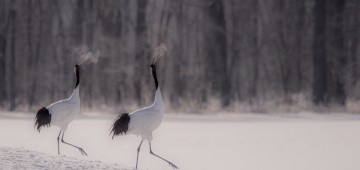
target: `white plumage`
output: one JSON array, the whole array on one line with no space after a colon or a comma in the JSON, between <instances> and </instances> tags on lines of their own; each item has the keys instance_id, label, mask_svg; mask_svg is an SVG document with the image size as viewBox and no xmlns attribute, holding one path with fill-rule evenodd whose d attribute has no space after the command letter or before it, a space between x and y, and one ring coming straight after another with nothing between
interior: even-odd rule
<instances>
[{"instance_id":1,"label":"white plumage","mask_svg":"<svg viewBox=\"0 0 360 170\"><path fill-rule=\"evenodd\" d=\"M59 127L60 131L57 139L58 147L58 154L60 154L60 137L62 133L61 142L63 143L76 148L84 155L88 154L81 148L72 144L68 143L64 141L64 135L69 123L71 123L80 113L80 99L79 94L80 72L80 65L75 65L76 84L72 94L69 98L58 101L53 103L46 107L41 108L37 113L35 120L35 126L37 126L37 129L40 133L41 127L53 125Z\"/></svg>"},{"instance_id":2,"label":"white plumage","mask_svg":"<svg viewBox=\"0 0 360 170\"><path fill-rule=\"evenodd\" d=\"M71 122L79 115L80 111L80 102L79 91L79 87L77 87L69 98L61 100L51 104L50 105L46 107L49 111L51 115L51 120L52 118L51 124L59 127L61 131L65 131L66 130L69 123Z\"/></svg>"},{"instance_id":3,"label":"white plumage","mask_svg":"<svg viewBox=\"0 0 360 170\"><path fill-rule=\"evenodd\" d=\"M154 103L150 106L141 109L133 112L129 114L130 117L129 128L127 132L128 134L132 134L139 135L144 139L145 139L151 142L152 138L152 131L153 131L159 127L162 121L164 112L164 103L161 95L161 91L159 88L156 90Z\"/></svg>"}]
</instances>

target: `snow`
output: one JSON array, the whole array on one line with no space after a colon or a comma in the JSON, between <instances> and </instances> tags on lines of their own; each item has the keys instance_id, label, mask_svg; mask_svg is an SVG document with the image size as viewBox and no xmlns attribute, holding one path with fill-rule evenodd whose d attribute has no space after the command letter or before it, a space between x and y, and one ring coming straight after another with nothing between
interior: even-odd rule
<instances>
[{"instance_id":1,"label":"snow","mask_svg":"<svg viewBox=\"0 0 360 170\"><path fill-rule=\"evenodd\" d=\"M152 146L154 152L171 161L181 169L211 169L282 170L312 170L325 169L330 170L340 169L355 170L360 169L360 137L359 133L360 125L360 115L343 113L339 114L314 114L310 113L288 114L240 114L198 115L200 116L178 114L166 115L163 124L154 132ZM79 151L68 146L61 144L61 155L57 155L57 145L56 138L60 129L55 127L45 128L39 134L34 128L34 114L18 113L1 113L0 118L0 169L59 169L134 169L136 160L136 149L141 139L133 135L117 137L112 141L109 134L112 123L117 115L93 115L87 114L81 116L70 124L65 135L65 141L69 142L84 148L89 156L82 156ZM172 169L167 163L149 154L148 144L144 142L142 146L139 158L139 169Z\"/></svg>"},{"instance_id":2,"label":"snow","mask_svg":"<svg viewBox=\"0 0 360 170\"><path fill-rule=\"evenodd\" d=\"M22 148L18 148L2 147L0 150L1 169L45 169L68 169L72 170L83 169L105 169L103 170L112 169L126 169L125 167L121 167L115 164L111 165L104 164L99 161L90 161L72 158L61 155L57 156L46 154L34 151L30 151Z\"/></svg>"}]
</instances>

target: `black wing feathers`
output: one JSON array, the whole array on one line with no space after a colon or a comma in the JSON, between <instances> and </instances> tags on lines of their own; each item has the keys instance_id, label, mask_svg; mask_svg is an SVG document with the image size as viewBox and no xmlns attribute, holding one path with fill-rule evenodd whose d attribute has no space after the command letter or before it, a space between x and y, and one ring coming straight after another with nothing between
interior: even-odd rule
<instances>
[{"instance_id":1,"label":"black wing feathers","mask_svg":"<svg viewBox=\"0 0 360 170\"><path fill-rule=\"evenodd\" d=\"M110 134L113 133L113 137L112 137L113 139L115 135L124 134L128 131L128 128L130 120L130 115L127 113L123 113L119 115L117 119L114 123L111 131Z\"/></svg>"},{"instance_id":2,"label":"black wing feathers","mask_svg":"<svg viewBox=\"0 0 360 170\"><path fill-rule=\"evenodd\" d=\"M40 109L37 113L35 119L35 126L37 126L37 130L40 132L41 127L46 126L50 126L51 119L51 115L48 110L44 107Z\"/></svg>"}]
</instances>

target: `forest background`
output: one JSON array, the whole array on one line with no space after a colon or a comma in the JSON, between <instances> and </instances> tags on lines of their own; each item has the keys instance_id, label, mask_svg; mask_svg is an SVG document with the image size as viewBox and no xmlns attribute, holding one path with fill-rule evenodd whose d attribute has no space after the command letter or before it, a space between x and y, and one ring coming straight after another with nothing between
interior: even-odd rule
<instances>
[{"instance_id":1,"label":"forest background","mask_svg":"<svg viewBox=\"0 0 360 170\"><path fill-rule=\"evenodd\" d=\"M159 61L158 77L168 111L178 111L198 113L207 112L296 112L307 110L360 112L360 71L359 44L360 1L356 0L192 0L69 0L54 1L33 0L0 0L0 107L5 110L35 111L40 107L70 95L74 82L73 69L77 56L76 50L85 46L92 51L100 51L101 56L97 64L83 63L81 70L81 96L83 109L112 111L128 110L151 103L154 89L149 70L152 49L162 43L167 44L168 50L167 56Z\"/></svg>"}]
</instances>

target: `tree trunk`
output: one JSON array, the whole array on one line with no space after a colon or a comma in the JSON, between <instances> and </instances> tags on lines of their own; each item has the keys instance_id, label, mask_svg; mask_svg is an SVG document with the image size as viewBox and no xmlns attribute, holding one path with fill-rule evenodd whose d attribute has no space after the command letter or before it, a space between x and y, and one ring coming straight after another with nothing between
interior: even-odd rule
<instances>
[{"instance_id":1,"label":"tree trunk","mask_svg":"<svg viewBox=\"0 0 360 170\"><path fill-rule=\"evenodd\" d=\"M146 12L147 0L138 0L137 5L136 31L135 49L135 61L138 62L137 66L141 66L136 68L134 75L135 98L139 103L137 104L141 105L142 103L142 83L144 72L143 73L144 58L147 54L149 45L148 46L146 31L147 30L146 23Z\"/></svg>"},{"instance_id":2,"label":"tree trunk","mask_svg":"<svg viewBox=\"0 0 360 170\"><path fill-rule=\"evenodd\" d=\"M313 45L313 98L313 102L317 105L324 103L325 99L326 87L327 89L326 80L326 25L326 0L316 0L313 11L314 17L314 29L313 36L314 34Z\"/></svg>"},{"instance_id":3,"label":"tree trunk","mask_svg":"<svg viewBox=\"0 0 360 170\"><path fill-rule=\"evenodd\" d=\"M215 0L209 2L208 12L209 18L213 25L210 25L210 31L208 36L210 42L208 42L208 58L213 62L208 66L213 70L212 73L211 78L215 78L216 73L220 75L218 80L215 80L215 82L219 87L222 106L228 106L230 101L230 92L231 86L229 81L229 77L227 65L227 50L226 29L226 25L224 13L224 6L223 1L219 0Z\"/></svg>"},{"instance_id":4,"label":"tree trunk","mask_svg":"<svg viewBox=\"0 0 360 170\"><path fill-rule=\"evenodd\" d=\"M252 71L252 79L250 87L250 93L251 97L250 99L250 103L254 103L253 102L257 96L257 88L259 73L259 64L260 52L258 36L259 36L259 32L258 25L259 27L258 20L258 7L258 0L253 0L252 6L254 9L253 17L252 21L253 25L252 30L252 37L251 46L253 46L252 49L252 56L251 58L253 59L252 64L253 62Z\"/></svg>"},{"instance_id":5,"label":"tree trunk","mask_svg":"<svg viewBox=\"0 0 360 170\"><path fill-rule=\"evenodd\" d=\"M30 64L34 74L33 76L34 78L30 86L30 94L28 97L28 101L30 106L31 106L35 103L37 103L38 99L36 98L36 94L39 84L38 85L38 80L44 73L40 71L39 72L38 64L41 57L41 50L43 38L41 35L44 30L43 26L44 20L45 19L40 18L39 20L38 28L36 29L40 30L38 34L38 38L39 37L36 44L35 43L32 51L34 51L34 55L29 64ZM40 15L45 15L44 11L43 13L42 4L40 0L37 4L39 9L40 9Z\"/></svg>"},{"instance_id":6,"label":"tree trunk","mask_svg":"<svg viewBox=\"0 0 360 170\"><path fill-rule=\"evenodd\" d=\"M359 36L359 25L360 27L358 14L360 3L359 1L355 0L355 9L353 13L353 26L352 24L353 33L352 42L350 47L350 51L351 63L353 63L351 69L351 74L353 78L350 85L355 86L358 81L359 74L358 69L359 71L358 61L358 42L360 37Z\"/></svg>"},{"instance_id":7,"label":"tree trunk","mask_svg":"<svg viewBox=\"0 0 360 170\"><path fill-rule=\"evenodd\" d=\"M11 30L10 33L10 48L9 52L10 64L9 62L10 70L10 74L8 75L10 79L9 89L8 96L9 100L10 98L10 106L9 110L12 111L16 108L16 86L16 58L15 53L16 47L15 49L16 41L16 11L12 9L10 12L9 16L10 18L10 22L9 20Z\"/></svg>"},{"instance_id":8,"label":"tree trunk","mask_svg":"<svg viewBox=\"0 0 360 170\"><path fill-rule=\"evenodd\" d=\"M0 35L0 82L3 82L1 83L0 84L0 103L3 103L4 97L6 92L5 91L5 59L5 55L6 49L5 51L6 45L6 39L2 36L4 35Z\"/></svg>"},{"instance_id":9,"label":"tree trunk","mask_svg":"<svg viewBox=\"0 0 360 170\"><path fill-rule=\"evenodd\" d=\"M0 27L0 83L0 106L3 106L3 104L6 100L6 69L5 71L6 66L5 62L7 61L5 60L6 54L6 46L7 40L6 38L8 30L9 24L9 19L8 19L4 27ZM1 2L0 1L1 5L5 6L5 2ZM5 18L5 12L3 12L4 15L0 17ZM5 10L5 8L2 8L2 10ZM6 19L2 20L5 21Z\"/></svg>"},{"instance_id":10,"label":"tree trunk","mask_svg":"<svg viewBox=\"0 0 360 170\"><path fill-rule=\"evenodd\" d=\"M337 0L335 4L335 22L334 27L333 31L334 31L332 35L335 36L333 40L335 41L331 44L334 44L336 63L337 61L336 73L335 96L334 96L336 103L341 105L345 105L346 101L346 95L344 86L345 82L344 77L345 77L346 55L345 56L344 37L343 25L344 9L345 1L343 0Z\"/></svg>"}]
</instances>

